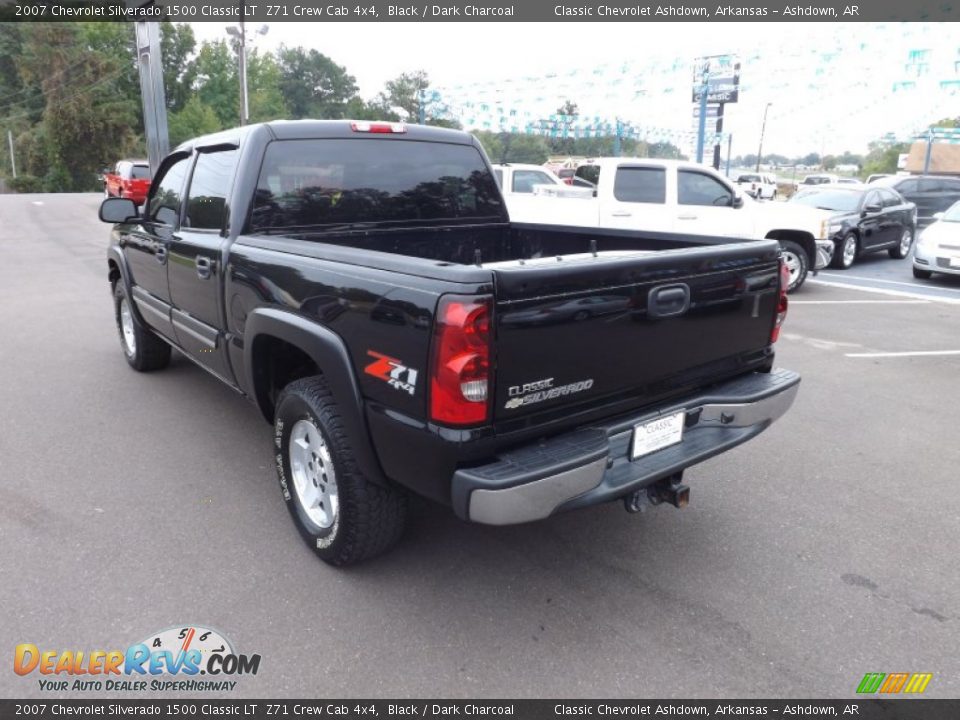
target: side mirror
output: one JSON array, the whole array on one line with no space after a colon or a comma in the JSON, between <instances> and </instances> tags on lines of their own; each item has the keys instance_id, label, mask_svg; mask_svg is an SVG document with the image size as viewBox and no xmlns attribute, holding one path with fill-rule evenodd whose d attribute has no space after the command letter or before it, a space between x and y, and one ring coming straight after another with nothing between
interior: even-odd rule
<instances>
[{"instance_id":1,"label":"side mirror","mask_svg":"<svg viewBox=\"0 0 960 720\"><path fill-rule=\"evenodd\" d=\"M874 214L882 212L882 206L878 204L869 204L864 207L863 212L864 215L869 214Z\"/></svg>"},{"instance_id":2,"label":"side mirror","mask_svg":"<svg viewBox=\"0 0 960 720\"><path fill-rule=\"evenodd\" d=\"M732 207L736 209L737 208L741 208L744 204L744 200L742 196L738 194L734 196Z\"/></svg>"},{"instance_id":3,"label":"side mirror","mask_svg":"<svg viewBox=\"0 0 960 720\"><path fill-rule=\"evenodd\" d=\"M99 211L99 219L104 222L111 223L122 223L129 219L138 217L138 212L136 204L130 198L109 198L102 201Z\"/></svg>"}]
</instances>

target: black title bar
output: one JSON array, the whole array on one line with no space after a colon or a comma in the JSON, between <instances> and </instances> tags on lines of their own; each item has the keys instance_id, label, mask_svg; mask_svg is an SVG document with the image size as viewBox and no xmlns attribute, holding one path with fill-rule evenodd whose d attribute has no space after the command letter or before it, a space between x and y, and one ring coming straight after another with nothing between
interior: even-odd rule
<instances>
[{"instance_id":1,"label":"black title bar","mask_svg":"<svg viewBox=\"0 0 960 720\"><path fill-rule=\"evenodd\" d=\"M588 0L564 2L553 0L438 0L434 2L365 0L330 2L326 0L252 0L248 2L213 0L209 2L192 0L0 0L0 21L90 21L171 20L177 22L229 22L239 20L241 16L250 21L276 22L345 21L378 22L484 21L489 22L527 21L552 22L583 21L616 22L701 21L858 22L946 21L960 19L960 9L945 0L868 0L818 3L757 1L728 4L720 2L637 2L629 0Z\"/></svg>"}]
</instances>

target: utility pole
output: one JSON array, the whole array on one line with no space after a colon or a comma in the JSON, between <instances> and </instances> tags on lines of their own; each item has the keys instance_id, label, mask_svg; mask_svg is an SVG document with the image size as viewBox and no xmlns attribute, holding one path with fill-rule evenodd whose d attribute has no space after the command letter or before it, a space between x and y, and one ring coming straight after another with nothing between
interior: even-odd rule
<instances>
[{"instance_id":1,"label":"utility pole","mask_svg":"<svg viewBox=\"0 0 960 720\"><path fill-rule=\"evenodd\" d=\"M708 90L709 86L709 60L705 60L702 70L702 82L700 92L701 92L699 108L698 138L697 143L696 159L697 163L702 163L703 161L706 121Z\"/></svg>"},{"instance_id":2,"label":"utility pole","mask_svg":"<svg viewBox=\"0 0 960 720\"><path fill-rule=\"evenodd\" d=\"M732 141L732 134L728 134L728 144L726 162L726 176L729 177L730 175L731 151Z\"/></svg>"},{"instance_id":3,"label":"utility pole","mask_svg":"<svg viewBox=\"0 0 960 720\"><path fill-rule=\"evenodd\" d=\"M12 178L16 180L17 176L14 152L14 146L12 134L12 131L8 130L8 139L10 155Z\"/></svg>"},{"instance_id":4,"label":"utility pole","mask_svg":"<svg viewBox=\"0 0 960 720\"><path fill-rule=\"evenodd\" d=\"M713 161L713 168L719 172L721 159L721 141L719 138L714 146ZM718 107L718 111L715 130L717 135L720 136L723 130L723 119L725 103L721 102Z\"/></svg>"},{"instance_id":5,"label":"utility pole","mask_svg":"<svg viewBox=\"0 0 960 720\"><path fill-rule=\"evenodd\" d=\"M244 5L244 0L240 0L239 42L239 73L238 73L240 89L240 125L243 126L247 124L249 119L249 111L247 81L246 35L245 30L245 23L243 19Z\"/></svg>"},{"instance_id":6,"label":"utility pole","mask_svg":"<svg viewBox=\"0 0 960 720\"><path fill-rule=\"evenodd\" d=\"M139 21L135 23L137 52L143 109L145 136L151 175L156 172L161 161L169 152L169 142L166 107L160 46L159 23Z\"/></svg>"},{"instance_id":7,"label":"utility pole","mask_svg":"<svg viewBox=\"0 0 960 720\"><path fill-rule=\"evenodd\" d=\"M924 165L923 174L928 174L931 161L933 141L934 141L934 131L932 127L928 128L927 137L927 144Z\"/></svg>"},{"instance_id":8,"label":"utility pole","mask_svg":"<svg viewBox=\"0 0 960 720\"><path fill-rule=\"evenodd\" d=\"M757 160L755 172L759 172L761 162L763 141L765 132L765 127L767 119L767 114L770 106L772 106L772 102L768 102L765 107L760 137Z\"/></svg>"}]
</instances>

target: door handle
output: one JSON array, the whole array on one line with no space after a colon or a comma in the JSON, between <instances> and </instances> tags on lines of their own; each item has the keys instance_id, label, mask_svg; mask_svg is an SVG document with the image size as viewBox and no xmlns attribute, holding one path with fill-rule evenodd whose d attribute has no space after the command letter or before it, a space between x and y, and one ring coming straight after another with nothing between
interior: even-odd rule
<instances>
[{"instance_id":1,"label":"door handle","mask_svg":"<svg viewBox=\"0 0 960 720\"><path fill-rule=\"evenodd\" d=\"M214 263L210 258L203 256L197 256L196 261L195 261L198 277L201 279L209 279L213 271Z\"/></svg>"},{"instance_id":2,"label":"door handle","mask_svg":"<svg viewBox=\"0 0 960 720\"><path fill-rule=\"evenodd\" d=\"M157 261L161 264L165 264L167 257L167 247L161 246L155 249L155 257Z\"/></svg>"},{"instance_id":3,"label":"door handle","mask_svg":"<svg viewBox=\"0 0 960 720\"><path fill-rule=\"evenodd\" d=\"M611 215L613 217L631 217L632 213L628 212L624 212L620 211L622 212L612 212Z\"/></svg>"}]
</instances>

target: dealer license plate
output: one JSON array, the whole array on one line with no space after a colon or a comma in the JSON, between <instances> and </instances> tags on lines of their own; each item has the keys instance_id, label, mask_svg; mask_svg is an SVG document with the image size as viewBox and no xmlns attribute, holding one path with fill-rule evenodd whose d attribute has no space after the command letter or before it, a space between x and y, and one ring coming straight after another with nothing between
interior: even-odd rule
<instances>
[{"instance_id":1,"label":"dealer license plate","mask_svg":"<svg viewBox=\"0 0 960 720\"><path fill-rule=\"evenodd\" d=\"M681 442L685 421L685 410L670 415L658 418L634 427L631 458L633 460Z\"/></svg>"}]
</instances>

